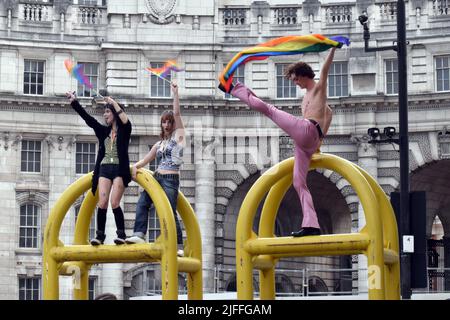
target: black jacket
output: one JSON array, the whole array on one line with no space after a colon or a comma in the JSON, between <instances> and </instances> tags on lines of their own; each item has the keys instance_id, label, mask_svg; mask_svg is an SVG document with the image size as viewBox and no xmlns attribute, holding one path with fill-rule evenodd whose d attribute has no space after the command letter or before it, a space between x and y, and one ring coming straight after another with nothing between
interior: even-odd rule
<instances>
[{"instance_id":1,"label":"black jacket","mask_svg":"<svg viewBox=\"0 0 450 320\"><path fill-rule=\"evenodd\" d=\"M104 141L109 135L112 129L112 126L106 126L101 124L94 118L87 113L77 100L74 100L71 104L72 108L83 118L87 125L93 129L99 141L99 150L97 155L95 167L92 180L92 192L95 196L98 184L100 164L104 157L105 153L105 146ZM120 174L123 180L124 185L126 188L131 180L130 165L129 160L128 149L132 128L129 118L127 123L123 124L121 120L117 121L117 151L118 151Z\"/></svg>"}]
</instances>

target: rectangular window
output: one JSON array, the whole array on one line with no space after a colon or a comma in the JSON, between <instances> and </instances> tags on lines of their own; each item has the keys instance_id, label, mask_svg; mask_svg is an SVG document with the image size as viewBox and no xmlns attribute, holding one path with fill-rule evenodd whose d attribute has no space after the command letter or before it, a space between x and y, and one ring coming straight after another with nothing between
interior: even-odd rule
<instances>
[{"instance_id":1,"label":"rectangular window","mask_svg":"<svg viewBox=\"0 0 450 320\"><path fill-rule=\"evenodd\" d=\"M277 98L296 98L297 96L297 89L295 83L294 83L290 80L285 78L284 74L286 67L287 69L288 64L276 64L276 78L277 94Z\"/></svg>"},{"instance_id":2,"label":"rectangular window","mask_svg":"<svg viewBox=\"0 0 450 320\"><path fill-rule=\"evenodd\" d=\"M440 56L442 57L437 57L435 58L436 68L436 90L439 91L449 91L450 89L450 85L449 81L450 75L450 56Z\"/></svg>"},{"instance_id":3,"label":"rectangular window","mask_svg":"<svg viewBox=\"0 0 450 320\"><path fill-rule=\"evenodd\" d=\"M88 290L88 299L90 300L94 300L96 296L96 288L97 278L95 277L89 277Z\"/></svg>"},{"instance_id":4,"label":"rectangular window","mask_svg":"<svg viewBox=\"0 0 450 320\"><path fill-rule=\"evenodd\" d=\"M23 88L24 94L39 95L43 95L44 75L44 65L45 61L30 60L24 59L24 86Z\"/></svg>"},{"instance_id":5,"label":"rectangular window","mask_svg":"<svg viewBox=\"0 0 450 320\"><path fill-rule=\"evenodd\" d=\"M78 4L80 5L87 6L96 6L97 4L97 0L78 0Z\"/></svg>"},{"instance_id":6,"label":"rectangular window","mask_svg":"<svg viewBox=\"0 0 450 320\"><path fill-rule=\"evenodd\" d=\"M171 76L170 74L168 75L163 79L159 77L152 73L151 72L150 80L150 84L151 88L150 93L151 97L171 97L171 90L170 86ZM155 62L150 64L152 69L153 68L160 68L164 66L164 63L155 63Z\"/></svg>"},{"instance_id":7,"label":"rectangular window","mask_svg":"<svg viewBox=\"0 0 450 320\"><path fill-rule=\"evenodd\" d=\"M245 84L245 65L240 65L235 71L232 84L237 84L235 83L240 82L243 84ZM227 93L225 93L225 99L233 99L234 97ZM224 67L226 66L225 64Z\"/></svg>"},{"instance_id":8,"label":"rectangular window","mask_svg":"<svg viewBox=\"0 0 450 320\"><path fill-rule=\"evenodd\" d=\"M390 60L385 60L386 76L386 93L389 94L398 94L398 60L396 59L388 59Z\"/></svg>"},{"instance_id":9,"label":"rectangular window","mask_svg":"<svg viewBox=\"0 0 450 320\"><path fill-rule=\"evenodd\" d=\"M41 141L36 141L22 140L21 161L21 172L41 172Z\"/></svg>"},{"instance_id":10,"label":"rectangular window","mask_svg":"<svg viewBox=\"0 0 450 320\"><path fill-rule=\"evenodd\" d=\"M329 97L333 97L348 96L348 62L334 62L330 67L329 75L328 77L328 81Z\"/></svg>"},{"instance_id":11,"label":"rectangular window","mask_svg":"<svg viewBox=\"0 0 450 320\"><path fill-rule=\"evenodd\" d=\"M159 219L154 206L152 206L149 213L149 226L148 230L149 238L149 242L154 242L160 234L160 228Z\"/></svg>"},{"instance_id":12,"label":"rectangular window","mask_svg":"<svg viewBox=\"0 0 450 320\"><path fill-rule=\"evenodd\" d=\"M78 83L77 92L78 96L83 97L88 97L95 96L95 93L98 89L98 71L99 67L98 63L88 63L80 62L80 64L84 66L83 67L84 73L93 87L92 89L79 82Z\"/></svg>"},{"instance_id":13,"label":"rectangular window","mask_svg":"<svg viewBox=\"0 0 450 320\"><path fill-rule=\"evenodd\" d=\"M19 300L39 300L40 298L40 277L30 277L20 276L19 279Z\"/></svg>"},{"instance_id":14,"label":"rectangular window","mask_svg":"<svg viewBox=\"0 0 450 320\"><path fill-rule=\"evenodd\" d=\"M19 238L19 248L39 248L40 222L40 207L32 204L25 204L20 207L20 215Z\"/></svg>"},{"instance_id":15,"label":"rectangular window","mask_svg":"<svg viewBox=\"0 0 450 320\"><path fill-rule=\"evenodd\" d=\"M149 170L153 171L154 172L155 172L158 166L159 165L156 157L155 158L155 159L149 163ZM153 146L154 145L149 145L149 152Z\"/></svg>"},{"instance_id":16,"label":"rectangular window","mask_svg":"<svg viewBox=\"0 0 450 320\"><path fill-rule=\"evenodd\" d=\"M94 170L95 166L96 154L96 143L76 143L76 174L85 174Z\"/></svg>"}]
</instances>

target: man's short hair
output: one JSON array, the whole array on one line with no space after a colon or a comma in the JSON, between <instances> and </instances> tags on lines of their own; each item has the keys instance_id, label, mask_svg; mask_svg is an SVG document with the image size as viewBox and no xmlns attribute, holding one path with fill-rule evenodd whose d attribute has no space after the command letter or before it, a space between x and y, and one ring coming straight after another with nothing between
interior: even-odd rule
<instances>
[{"instance_id":1,"label":"man's short hair","mask_svg":"<svg viewBox=\"0 0 450 320\"><path fill-rule=\"evenodd\" d=\"M288 66L285 71L284 75L287 79L291 79L291 75L293 74L297 77L302 76L307 77L311 79L314 79L315 75L314 71L312 69L307 63L303 62L298 62Z\"/></svg>"}]
</instances>

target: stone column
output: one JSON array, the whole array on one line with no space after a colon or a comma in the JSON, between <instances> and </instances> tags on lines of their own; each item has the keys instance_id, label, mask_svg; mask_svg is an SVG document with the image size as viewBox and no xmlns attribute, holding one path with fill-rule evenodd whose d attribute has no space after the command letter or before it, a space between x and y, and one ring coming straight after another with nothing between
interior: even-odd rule
<instances>
[{"instance_id":1,"label":"stone column","mask_svg":"<svg viewBox=\"0 0 450 320\"><path fill-rule=\"evenodd\" d=\"M215 247L215 168L214 149L218 143L213 135L205 135L194 138L195 148L195 211L201 232L203 263L203 282L204 292L213 292L214 287Z\"/></svg>"},{"instance_id":2,"label":"stone column","mask_svg":"<svg viewBox=\"0 0 450 320\"><path fill-rule=\"evenodd\" d=\"M351 140L357 143L358 149L358 165L365 170L377 181L378 161L378 157L376 145L368 143L369 139L370 138L366 135L362 136L352 136ZM368 273L367 257L364 255L359 255L358 258L358 292L368 292ZM362 205L359 202L358 213L358 231L360 231L362 227L364 227L366 223L364 212Z\"/></svg>"}]
</instances>

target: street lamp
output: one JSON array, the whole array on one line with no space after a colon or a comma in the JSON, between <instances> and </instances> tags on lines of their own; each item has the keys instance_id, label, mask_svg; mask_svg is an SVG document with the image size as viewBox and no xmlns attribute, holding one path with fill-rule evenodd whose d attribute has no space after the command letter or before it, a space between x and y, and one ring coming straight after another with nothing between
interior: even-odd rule
<instances>
[{"instance_id":1,"label":"street lamp","mask_svg":"<svg viewBox=\"0 0 450 320\"><path fill-rule=\"evenodd\" d=\"M398 62L399 102L399 138L398 140L400 148L400 215L399 230L402 237L410 234L410 207L409 203L410 199L409 190L410 192L409 181L409 152L408 129L408 108L407 85L406 44L405 5L404 0L397 0L397 44L394 46L388 46L373 48L369 48L370 30L369 32L368 18L366 15L362 15L358 18L364 29L365 52L371 52L385 50L393 50L397 52ZM411 256L403 251L403 241L400 241L401 255L401 294L403 299L411 299Z\"/></svg>"}]
</instances>

